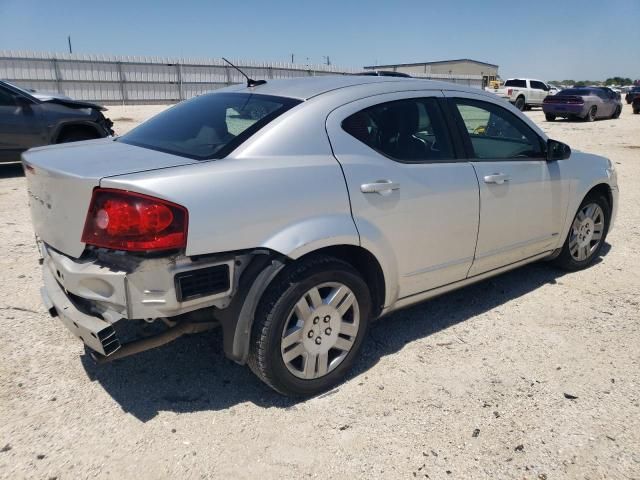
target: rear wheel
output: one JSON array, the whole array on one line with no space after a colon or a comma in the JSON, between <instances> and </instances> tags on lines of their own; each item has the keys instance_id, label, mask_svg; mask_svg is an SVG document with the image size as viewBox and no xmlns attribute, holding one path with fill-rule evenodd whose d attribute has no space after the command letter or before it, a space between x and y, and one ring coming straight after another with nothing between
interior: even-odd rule
<instances>
[{"instance_id":1,"label":"rear wheel","mask_svg":"<svg viewBox=\"0 0 640 480\"><path fill-rule=\"evenodd\" d=\"M596 118L597 112L597 108L596 106L592 106L589 110L586 116L585 115L585 120L589 122L593 122Z\"/></svg>"},{"instance_id":2,"label":"rear wheel","mask_svg":"<svg viewBox=\"0 0 640 480\"><path fill-rule=\"evenodd\" d=\"M560 254L554 262L564 270L574 271L582 269L590 265L599 253L605 241L609 226L610 216L610 205L604 196L597 194L591 194L584 199L577 212Z\"/></svg>"},{"instance_id":3,"label":"rear wheel","mask_svg":"<svg viewBox=\"0 0 640 480\"><path fill-rule=\"evenodd\" d=\"M549 122L555 121L556 117L556 115L550 114L545 114L545 117L547 121L551 121Z\"/></svg>"},{"instance_id":4,"label":"rear wheel","mask_svg":"<svg viewBox=\"0 0 640 480\"><path fill-rule=\"evenodd\" d=\"M638 108L634 108L633 111L634 114L640 114L640 107Z\"/></svg>"},{"instance_id":5,"label":"rear wheel","mask_svg":"<svg viewBox=\"0 0 640 480\"><path fill-rule=\"evenodd\" d=\"M514 104L517 109L521 111L522 111L525 109L526 105L525 99L523 96L519 96L516 100Z\"/></svg>"},{"instance_id":6,"label":"rear wheel","mask_svg":"<svg viewBox=\"0 0 640 480\"><path fill-rule=\"evenodd\" d=\"M260 303L254 322L249 359L249 366L258 377L278 392L292 396L311 396L327 390L343 380L357 356L367 328L371 307L371 297L366 284L359 274L351 265L336 258L318 256L291 265L285 269L268 289Z\"/></svg>"},{"instance_id":7,"label":"rear wheel","mask_svg":"<svg viewBox=\"0 0 640 480\"><path fill-rule=\"evenodd\" d=\"M615 119L619 118L621 114L622 108L621 106L617 106L611 118L614 119Z\"/></svg>"}]
</instances>

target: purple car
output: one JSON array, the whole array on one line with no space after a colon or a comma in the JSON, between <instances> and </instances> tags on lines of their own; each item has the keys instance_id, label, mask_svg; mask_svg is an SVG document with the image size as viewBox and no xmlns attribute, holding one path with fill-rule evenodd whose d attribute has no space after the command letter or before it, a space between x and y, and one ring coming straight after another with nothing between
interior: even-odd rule
<instances>
[{"instance_id":1,"label":"purple car","mask_svg":"<svg viewBox=\"0 0 640 480\"><path fill-rule=\"evenodd\" d=\"M606 87L578 87L562 90L558 94L551 96L547 96L543 101L543 109L547 121L553 121L558 117L573 119L582 119L588 121L593 121L597 119L608 118L616 119L620 116L622 109L621 95Z\"/></svg>"}]
</instances>

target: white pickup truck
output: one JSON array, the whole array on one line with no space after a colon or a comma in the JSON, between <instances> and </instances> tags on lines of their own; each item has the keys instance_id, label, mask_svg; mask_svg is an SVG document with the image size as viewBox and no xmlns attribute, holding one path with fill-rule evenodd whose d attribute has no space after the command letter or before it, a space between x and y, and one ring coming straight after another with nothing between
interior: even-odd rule
<instances>
[{"instance_id":1,"label":"white pickup truck","mask_svg":"<svg viewBox=\"0 0 640 480\"><path fill-rule=\"evenodd\" d=\"M533 79L508 79L502 88L489 90L499 96L506 99L513 104L520 110L526 110L533 106L542 106L543 101L546 96L556 93L549 85L542 81Z\"/></svg>"}]
</instances>

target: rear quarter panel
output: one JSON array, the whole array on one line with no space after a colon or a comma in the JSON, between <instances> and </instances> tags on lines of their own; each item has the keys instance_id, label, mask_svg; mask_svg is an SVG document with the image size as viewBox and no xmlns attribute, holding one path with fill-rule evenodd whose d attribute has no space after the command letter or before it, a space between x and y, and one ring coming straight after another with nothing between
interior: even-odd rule
<instances>
[{"instance_id":1,"label":"rear quarter panel","mask_svg":"<svg viewBox=\"0 0 640 480\"><path fill-rule=\"evenodd\" d=\"M164 198L188 208L189 220L187 255L199 255L255 248L268 248L293 258L297 258L315 249L337 244L359 245L359 237L351 216L348 194L340 166L333 156L324 128L324 117L308 114L307 109L296 112L292 110L261 130L227 158L145 173L104 178L101 182L102 187L126 189Z\"/></svg>"}]
</instances>

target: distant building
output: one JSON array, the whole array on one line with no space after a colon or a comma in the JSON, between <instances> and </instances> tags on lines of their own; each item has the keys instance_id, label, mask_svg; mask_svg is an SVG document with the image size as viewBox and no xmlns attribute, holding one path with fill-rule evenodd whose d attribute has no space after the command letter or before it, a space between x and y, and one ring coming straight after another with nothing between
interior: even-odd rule
<instances>
[{"instance_id":1,"label":"distant building","mask_svg":"<svg viewBox=\"0 0 640 480\"><path fill-rule=\"evenodd\" d=\"M478 61L470 59L458 59L456 60L449 60L429 62L383 65L369 66L362 67L366 70L382 70L406 73L410 75L427 77L431 75L437 76L442 75L449 75L455 77L470 75L482 79L483 88L491 81L496 80L498 76L498 65Z\"/></svg>"}]
</instances>

